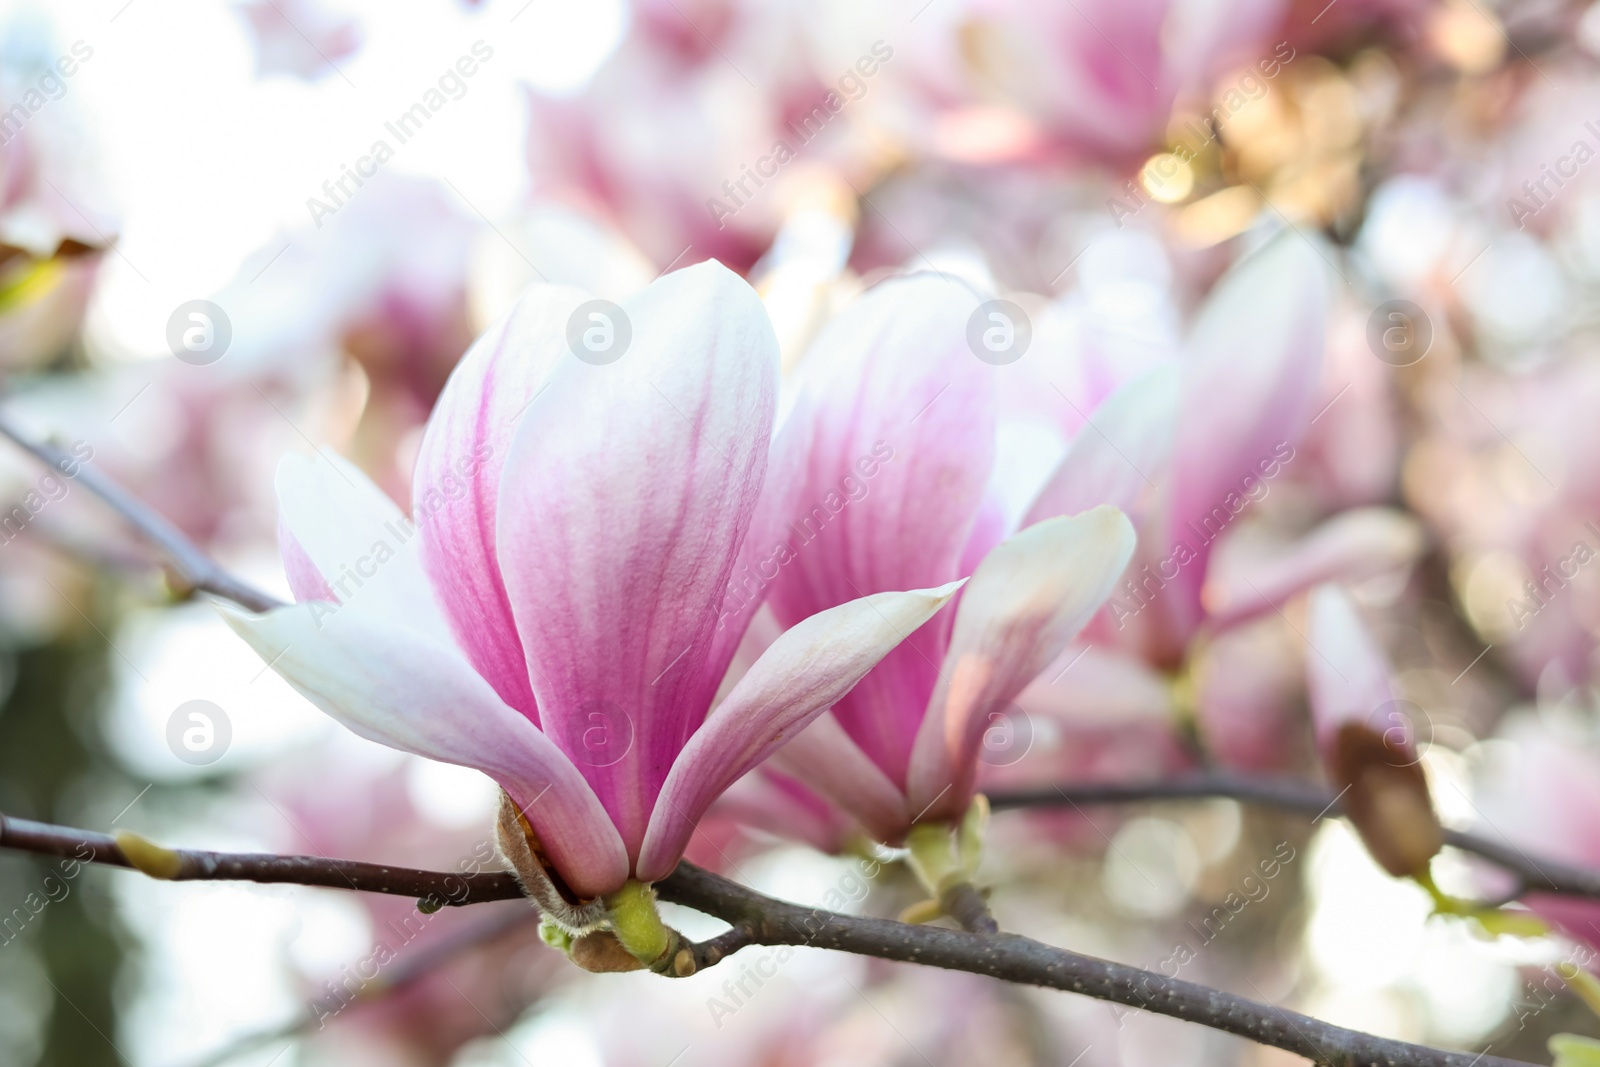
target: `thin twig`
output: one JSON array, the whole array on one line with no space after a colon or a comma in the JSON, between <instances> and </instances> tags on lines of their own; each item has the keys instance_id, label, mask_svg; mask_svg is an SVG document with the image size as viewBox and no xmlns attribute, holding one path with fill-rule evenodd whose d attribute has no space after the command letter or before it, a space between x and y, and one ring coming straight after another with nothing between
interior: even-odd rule
<instances>
[{"instance_id":1,"label":"thin twig","mask_svg":"<svg viewBox=\"0 0 1600 1067\"><path fill-rule=\"evenodd\" d=\"M1075 993L1198 1024L1286 1050L1331 1067L1519 1067L1520 1061L1433 1049L1337 1027L1291 1011L1130 966L1073 953L1012 934L989 936L808 908L770 898L685 862L656 886L660 897L726 921L733 928L718 938L691 947L699 967L709 966L747 946L808 946L983 975ZM352 861L179 850L176 879L234 879L286 882L407 894L455 905L519 895L510 874L428 872ZM133 865L108 835L0 816L0 846L126 867Z\"/></svg>"},{"instance_id":2,"label":"thin twig","mask_svg":"<svg viewBox=\"0 0 1600 1067\"><path fill-rule=\"evenodd\" d=\"M253 611L262 612L282 606L281 602L235 577L209 557L173 524L97 468L49 442L36 441L21 431L5 416L0 415L0 433L47 465L63 473L75 467L73 479L100 498L169 557L181 578L192 587L232 601Z\"/></svg>"},{"instance_id":3,"label":"thin twig","mask_svg":"<svg viewBox=\"0 0 1600 1067\"><path fill-rule=\"evenodd\" d=\"M1295 779L1233 775L1223 772L1209 772L1182 777L1134 783L1081 784L988 794L992 810L1224 798L1316 817L1342 813L1336 795L1318 784ZM1523 890L1600 900L1600 870L1585 868L1566 862L1532 854L1512 844L1465 831L1445 830L1445 844L1490 861L1515 877Z\"/></svg>"}]
</instances>

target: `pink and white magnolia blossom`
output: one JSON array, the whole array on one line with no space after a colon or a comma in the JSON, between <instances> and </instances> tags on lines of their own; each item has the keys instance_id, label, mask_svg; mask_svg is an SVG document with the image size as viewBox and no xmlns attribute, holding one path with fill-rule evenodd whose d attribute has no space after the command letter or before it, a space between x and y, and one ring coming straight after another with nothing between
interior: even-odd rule
<instances>
[{"instance_id":1,"label":"pink and white magnolia blossom","mask_svg":"<svg viewBox=\"0 0 1600 1067\"><path fill-rule=\"evenodd\" d=\"M849 693L774 757L774 769L788 773L847 812L877 839L895 843L919 822L945 823L962 818L974 798L982 734L1101 606L1134 550L1133 527L1111 506L1036 521L1015 532L995 493L997 380L1014 368L990 366L969 347L968 322L982 298L947 276L921 274L887 281L860 297L820 332L802 366L796 421L812 435L791 554L773 575L769 602L779 624L793 627L811 614L901 585L938 586L971 575L955 611L936 616L896 648Z\"/></svg>"},{"instance_id":2,"label":"pink and white magnolia blossom","mask_svg":"<svg viewBox=\"0 0 1600 1067\"><path fill-rule=\"evenodd\" d=\"M1069 649L1047 676L1054 677L1085 653L1121 664L1123 669L1094 672L1115 686L1135 685L1139 693L1195 670L1194 711L1223 763L1270 764L1278 730L1257 720L1280 718L1295 694L1268 663L1272 686L1237 684L1239 667L1254 654L1231 655L1227 686L1207 669L1208 650L1248 622L1263 618L1318 582L1382 573L1408 564L1421 549L1416 522L1388 508L1347 510L1294 537L1248 522L1249 512L1288 481L1307 427L1316 419L1329 289L1324 257L1304 239L1285 233L1235 266L1207 297L1177 359L1158 367L1113 393L1078 434L1029 513L1032 519L1108 502L1127 511L1140 531L1139 551L1106 608L1085 631L1086 645ZM1069 718L1073 707L1126 702L1120 694L1092 684L1068 684L1033 685L1020 702L1025 710ZM1172 694L1174 713L1185 696Z\"/></svg>"},{"instance_id":3,"label":"pink and white magnolia blossom","mask_svg":"<svg viewBox=\"0 0 1600 1067\"><path fill-rule=\"evenodd\" d=\"M632 341L617 361L599 367L568 350L567 325L587 294L557 286L533 286L511 312L477 341L454 372L429 421L414 477L414 525L354 468L332 456L286 460L278 475L285 565L299 604L256 616L230 614L231 625L303 695L358 734L399 749L481 770L494 779L531 828L543 866L580 899L665 877L679 861L701 815L721 792L843 695L904 637L930 619L958 588L953 573L937 590L889 591L828 606L785 632L713 708L742 631L718 620L732 574L769 553L789 518L795 436L773 436L778 382L778 346L758 297L741 279L713 261L656 280L624 303Z\"/></svg>"}]
</instances>

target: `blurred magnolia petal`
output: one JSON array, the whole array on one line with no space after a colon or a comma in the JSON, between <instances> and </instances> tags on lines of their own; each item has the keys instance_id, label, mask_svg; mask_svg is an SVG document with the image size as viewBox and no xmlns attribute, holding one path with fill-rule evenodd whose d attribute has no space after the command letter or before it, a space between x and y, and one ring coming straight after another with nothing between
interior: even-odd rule
<instances>
[{"instance_id":1,"label":"blurred magnolia petal","mask_svg":"<svg viewBox=\"0 0 1600 1067\"><path fill-rule=\"evenodd\" d=\"M1206 750L1225 766L1257 771L1285 769L1296 765L1304 748L1304 734L1296 717L1304 687L1298 636L1274 617L1229 629L1203 647L1194 666L1194 712Z\"/></svg>"},{"instance_id":2,"label":"blurred magnolia petal","mask_svg":"<svg viewBox=\"0 0 1600 1067\"><path fill-rule=\"evenodd\" d=\"M1521 713L1508 717L1494 741L1484 745L1480 773L1475 777L1473 794L1485 824L1542 854L1585 867L1600 863L1600 749L1591 730L1585 730L1581 719L1571 720L1552 709L1542 714ZM1600 904L1534 892L1521 899L1565 935L1600 950ZM1588 968L1600 974L1600 963L1591 957Z\"/></svg>"},{"instance_id":3,"label":"blurred magnolia petal","mask_svg":"<svg viewBox=\"0 0 1600 1067\"><path fill-rule=\"evenodd\" d=\"M256 55L257 76L284 74L314 82L339 73L338 62L353 55L363 42L358 22L327 0L249 0L237 9L249 28Z\"/></svg>"},{"instance_id":4,"label":"blurred magnolia petal","mask_svg":"<svg viewBox=\"0 0 1600 1067\"><path fill-rule=\"evenodd\" d=\"M1296 541L1286 545L1244 528L1219 547L1216 561L1207 576L1203 597L1213 626L1226 628L1269 612L1299 592L1323 582L1343 579L1354 582L1407 567L1420 555L1425 543L1420 525L1404 513L1393 509L1369 508L1344 511Z\"/></svg>"},{"instance_id":5,"label":"blurred magnolia petal","mask_svg":"<svg viewBox=\"0 0 1600 1067\"><path fill-rule=\"evenodd\" d=\"M470 276L473 322L480 329L507 313L527 286L538 282L579 288L616 302L644 287L657 273L646 258L617 230L583 210L554 200L538 202L518 217L502 222L495 231L478 233L473 249Z\"/></svg>"}]
</instances>

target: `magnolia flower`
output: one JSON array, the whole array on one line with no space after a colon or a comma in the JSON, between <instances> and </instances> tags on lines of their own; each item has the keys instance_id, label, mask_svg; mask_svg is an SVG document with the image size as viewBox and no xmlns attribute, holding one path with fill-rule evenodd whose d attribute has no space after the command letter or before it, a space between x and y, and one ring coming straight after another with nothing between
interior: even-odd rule
<instances>
[{"instance_id":1,"label":"magnolia flower","mask_svg":"<svg viewBox=\"0 0 1600 1067\"><path fill-rule=\"evenodd\" d=\"M1123 661L1129 669L1098 674L1114 686L1183 680L1194 669L1196 685L1172 693L1173 712L1196 712L1224 763L1272 763L1270 738L1279 732L1254 720L1279 718L1294 694L1281 686L1237 684L1239 661L1258 658L1245 647L1217 650L1216 639L1268 615L1317 582L1383 573L1406 565L1422 548L1415 521L1386 508L1346 511L1293 539L1251 528L1250 513L1295 475L1298 451L1307 427L1316 419L1328 289L1325 262L1309 242L1287 233L1235 266L1207 298L1183 345L1181 358L1156 368L1120 389L1093 413L1031 508L1032 519L1108 502L1129 512L1140 531L1139 551L1107 607L1085 632L1100 657ZM1123 696L1106 688L1062 685L1034 687L1021 701L1023 709L1049 712L1069 700L1090 704L1123 704ZM1209 650L1230 651L1229 685L1221 685L1207 667ZM1047 675L1054 677L1085 650L1073 647Z\"/></svg>"},{"instance_id":2,"label":"magnolia flower","mask_svg":"<svg viewBox=\"0 0 1600 1067\"><path fill-rule=\"evenodd\" d=\"M353 468L334 457L288 459L278 474L285 567L299 604L258 616L230 615L230 623L303 695L358 734L399 749L484 771L505 790L500 842L531 892L569 934L595 928L610 914L600 898L664 878L677 864L700 816L725 788L842 696L897 643L932 617L958 588L876 593L807 617L776 641L714 708L714 698L741 634L718 620L731 575L765 553L788 517L791 435L772 441L778 374L777 344L756 294L718 263L708 262L661 278L623 305L614 337L632 333L620 356L602 366L575 357L567 341L569 320L589 325L583 292L536 286L463 357L429 420L415 475L414 526Z\"/></svg>"},{"instance_id":3,"label":"magnolia flower","mask_svg":"<svg viewBox=\"0 0 1600 1067\"><path fill-rule=\"evenodd\" d=\"M1337 585L1322 585L1311 593L1307 625L1307 667L1311 709L1320 751L1346 811L1372 856L1391 874L1425 876L1430 859L1443 845L1443 833L1433 807L1415 743L1420 709L1396 697L1385 657L1347 594Z\"/></svg>"},{"instance_id":4,"label":"magnolia flower","mask_svg":"<svg viewBox=\"0 0 1600 1067\"><path fill-rule=\"evenodd\" d=\"M776 757L776 765L854 816L872 837L898 842L918 823L944 825L961 819L973 801L982 734L1100 607L1134 550L1133 528L1110 506L1038 521L1014 533L994 494L996 379L1008 371L985 362L969 347L967 322L980 302L971 290L947 277L928 274L892 280L866 293L821 332L802 366L802 393L795 418L812 436L790 549L763 575L771 581L770 603L779 623L792 627L811 614L904 584L938 586L971 575L957 607L918 630Z\"/></svg>"}]
</instances>

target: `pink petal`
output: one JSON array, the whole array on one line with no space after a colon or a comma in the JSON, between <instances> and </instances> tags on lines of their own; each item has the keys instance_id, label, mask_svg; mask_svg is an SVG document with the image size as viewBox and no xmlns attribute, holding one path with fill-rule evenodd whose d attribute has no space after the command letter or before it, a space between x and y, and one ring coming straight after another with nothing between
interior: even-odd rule
<instances>
[{"instance_id":1,"label":"pink petal","mask_svg":"<svg viewBox=\"0 0 1600 1067\"><path fill-rule=\"evenodd\" d=\"M996 548L974 574L956 612L954 629L939 681L919 730L909 773L908 803L918 818L942 819L959 816L971 800L978 747L989 712L1003 709L1061 653L1105 601L1132 554L1136 537L1126 517L1113 507L1101 506L1077 516L1053 518L1022 530Z\"/></svg>"},{"instance_id":2,"label":"pink petal","mask_svg":"<svg viewBox=\"0 0 1600 1067\"><path fill-rule=\"evenodd\" d=\"M1294 447L1310 418L1323 353L1328 284L1322 255L1302 237L1288 233L1234 267L1209 297L1189 338L1171 469L1167 548L1184 540L1198 557L1179 571L1171 590L1163 593L1181 633L1191 632L1201 619L1200 590L1212 541L1243 508L1252 488L1293 460Z\"/></svg>"},{"instance_id":3,"label":"pink petal","mask_svg":"<svg viewBox=\"0 0 1600 1067\"><path fill-rule=\"evenodd\" d=\"M884 282L861 296L819 334L802 365L802 388L811 405L815 428L802 512L795 528L794 561L786 565L770 599L777 616L787 624L858 597L889 590L933 587L955 579L992 471L995 443L994 369L976 358L966 340L966 323L979 301L967 288L940 276L916 275ZM950 623L939 618L896 650L834 711L853 740L897 783L902 783L920 713L934 686Z\"/></svg>"},{"instance_id":4,"label":"pink petal","mask_svg":"<svg viewBox=\"0 0 1600 1067\"><path fill-rule=\"evenodd\" d=\"M496 556L495 520L501 475L519 417L544 385L550 370L562 359L572 360L565 336L567 318L586 297L577 290L551 286L531 287L512 310L474 343L450 377L429 420L414 474L413 507L423 546L424 562L458 642L474 665L504 701L537 723L538 717L525 659Z\"/></svg>"},{"instance_id":5,"label":"pink petal","mask_svg":"<svg viewBox=\"0 0 1600 1067\"><path fill-rule=\"evenodd\" d=\"M823 714L772 755L766 765L790 774L851 815L876 839L888 843L897 842L910 827L911 821L903 793L850 739L833 715Z\"/></svg>"},{"instance_id":6,"label":"pink petal","mask_svg":"<svg viewBox=\"0 0 1600 1067\"><path fill-rule=\"evenodd\" d=\"M758 297L741 279L713 261L662 277L623 305L631 323L632 343L618 361L599 367L569 357L551 375L547 389L531 404L512 443L502 476L496 531L499 559L545 731L581 767L635 854L643 839L650 808L680 749L700 723L721 678L708 664L721 602L758 498L767 462L777 383L777 344Z\"/></svg>"},{"instance_id":7,"label":"pink petal","mask_svg":"<svg viewBox=\"0 0 1600 1067\"><path fill-rule=\"evenodd\" d=\"M1390 718L1395 694L1389 679L1389 667L1385 657L1347 593L1336 584L1317 586L1309 600L1306 639L1310 648L1306 660L1312 716L1319 744L1327 753L1339 728L1349 722L1365 722L1394 748L1409 757L1416 755L1410 727Z\"/></svg>"},{"instance_id":8,"label":"pink petal","mask_svg":"<svg viewBox=\"0 0 1600 1067\"><path fill-rule=\"evenodd\" d=\"M1133 515L1143 512L1139 506L1162 481L1171 460L1173 426L1178 404L1179 375L1176 365L1165 363L1119 389L1091 415L1086 425L1075 435L1064 457L1028 511L1023 526L1059 515L1075 514L1101 504L1109 504Z\"/></svg>"},{"instance_id":9,"label":"pink petal","mask_svg":"<svg viewBox=\"0 0 1600 1067\"><path fill-rule=\"evenodd\" d=\"M449 629L422 566L417 532L395 503L357 467L326 448L316 456L287 455L280 461L275 481L280 509L280 527L287 532L285 566L297 598L339 602L345 610L399 623L447 645L451 643Z\"/></svg>"},{"instance_id":10,"label":"pink petal","mask_svg":"<svg viewBox=\"0 0 1600 1067\"><path fill-rule=\"evenodd\" d=\"M277 533L280 554L290 588L297 602L316 600L337 603L339 599L315 565L309 555L290 529L280 520Z\"/></svg>"},{"instance_id":11,"label":"pink petal","mask_svg":"<svg viewBox=\"0 0 1600 1067\"><path fill-rule=\"evenodd\" d=\"M961 583L951 583L938 589L876 594L818 613L786 631L707 719L680 754L656 802L636 869L640 880L653 881L666 876L676 866L701 816L719 794L825 711L864 676L893 647L933 616L955 593Z\"/></svg>"},{"instance_id":12,"label":"pink petal","mask_svg":"<svg viewBox=\"0 0 1600 1067\"><path fill-rule=\"evenodd\" d=\"M800 412L792 411L775 433L760 497L746 536L739 549L723 601L718 607L717 630L706 670L721 676L727 669L744 636L757 617L792 550L790 526L798 516L800 500L806 487L805 475L813 424L802 403Z\"/></svg>"},{"instance_id":13,"label":"pink petal","mask_svg":"<svg viewBox=\"0 0 1600 1067\"><path fill-rule=\"evenodd\" d=\"M1315 654L1304 647L1301 635L1274 617L1249 625L1232 627L1207 640L1190 663L1192 716L1206 752L1216 766L1258 772L1293 770L1304 755L1304 741L1299 721L1305 688L1305 657Z\"/></svg>"},{"instance_id":14,"label":"pink petal","mask_svg":"<svg viewBox=\"0 0 1600 1067\"><path fill-rule=\"evenodd\" d=\"M702 840L707 822L718 817L730 819L743 826L807 845L822 852L836 854L845 851L853 839L859 840L862 831L845 813L793 778L775 770L770 762L747 774L721 795L701 822ZM691 842L688 854L691 859L699 842Z\"/></svg>"},{"instance_id":15,"label":"pink petal","mask_svg":"<svg viewBox=\"0 0 1600 1067\"><path fill-rule=\"evenodd\" d=\"M1214 557L1203 591L1203 600L1214 629L1236 626L1273 610L1312 585L1335 580L1357 581L1410 565L1424 549L1424 535L1418 523L1398 510L1374 507L1346 511L1320 526L1295 543L1272 553L1258 544L1226 541Z\"/></svg>"},{"instance_id":16,"label":"pink petal","mask_svg":"<svg viewBox=\"0 0 1600 1067\"><path fill-rule=\"evenodd\" d=\"M1056 720L1060 724L1082 726L1143 721L1170 722L1174 714L1172 689L1167 679L1141 660L1111 649L1080 643L1070 645L1019 694L1015 703L1029 716Z\"/></svg>"},{"instance_id":17,"label":"pink petal","mask_svg":"<svg viewBox=\"0 0 1600 1067\"><path fill-rule=\"evenodd\" d=\"M594 793L571 762L533 724L504 704L454 647L427 640L405 628L384 625L363 614L314 602L255 616L224 609L224 619L303 696L358 735L402 751L481 770L496 780L524 809L553 865L576 892L591 897L619 888L628 875L628 861L621 839Z\"/></svg>"}]
</instances>

